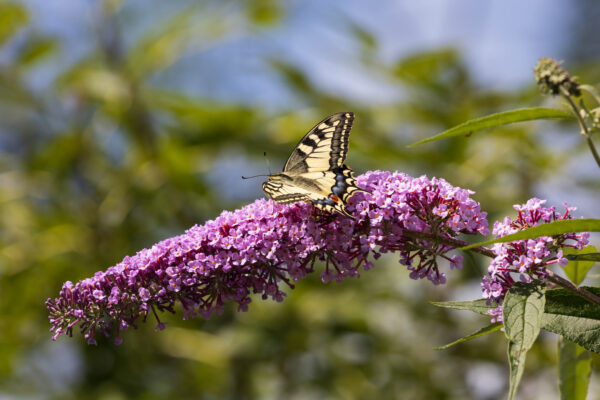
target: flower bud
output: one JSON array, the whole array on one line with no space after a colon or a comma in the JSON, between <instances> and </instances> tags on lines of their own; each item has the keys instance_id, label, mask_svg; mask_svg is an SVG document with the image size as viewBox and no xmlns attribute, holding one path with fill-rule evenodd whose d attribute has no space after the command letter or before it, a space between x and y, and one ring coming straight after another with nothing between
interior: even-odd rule
<instances>
[{"instance_id":1,"label":"flower bud","mask_svg":"<svg viewBox=\"0 0 600 400\"><path fill-rule=\"evenodd\" d=\"M579 96L581 95L578 82L573 78L571 78L566 70L560 66L558 62L550 58L540 58L534 70L536 80L542 92L554 95L560 94L560 88L563 87L570 95Z\"/></svg>"}]
</instances>

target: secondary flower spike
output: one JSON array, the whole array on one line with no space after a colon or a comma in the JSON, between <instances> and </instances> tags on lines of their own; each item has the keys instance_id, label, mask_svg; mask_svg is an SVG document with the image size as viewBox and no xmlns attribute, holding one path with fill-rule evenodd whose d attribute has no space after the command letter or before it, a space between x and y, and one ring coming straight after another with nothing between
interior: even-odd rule
<instances>
[{"instance_id":1,"label":"secondary flower spike","mask_svg":"<svg viewBox=\"0 0 600 400\"><path fill-rule=\"evenodd\" d=\"M306 203L279 205L271 201L259 200L233 212L224 212L216 219L191 228L185 234L165 240L124 260L120 263L75 284L66 281L58 298L46 300L55 339L62 334L72 335L73 328L77 326L92 345L98 332L107 336L114 332L117 344L121 342L120 332L152 313L162 328L157 311L174 311L175 303L181 304L186 319L200 314L207 318L213 313L221 311L227 301L237 302L239 311L246 311L252 292L281 302L285 295L280 286L283 282L293 288L293 283L312 271L316 260L324 261L323 281L359 275L359 269L369 270L382 253L398 251L401 263L407 266L413 279L427 278L435 284L445 283L445 276L438 268L438 260L447 260L452 268L461 268L462 257L448 255L451 246L408 235L409 231L453 238L460 234L488 234L486 214L470 196L473 192L452 186L442 179L414 178L402 173L372 171L357 177L357 185L370 193L357 193L348 200L347 209L355 220L336 213L328 214Z\"/></svg>"},{"instance_id":2,"label":"secondary flower spike","mask_svg":"<svg viewBox=\"0 0 600 400\"><path fill-rule=\"evenodd\" d=\"M488 269L489 275L484 276L481 284L484 297L490 302L501 303L506 293L516 281L515 277L524 282L530 282L533 278L542 279L546 278L546 266L557 263L564 267L569 261L563 257L562 247L569 247L581 249L589 243L589 232L582 233L570 233L552 237L547 236L530 239L504 243L497 243L493 245L493 250L496 256L492 261ZM519 215L513 220L508 216L501 222L495 222L493 232L498 238L541 224L559 220L572 219L571 213L576 209L565 205L564 213L557 212L555 207L543 207L546 201L535 198L531 198L526 204L513 206ZM502 305L490 312L492 316L492 322L502 322Z\"/></svg>"}]
</instances>

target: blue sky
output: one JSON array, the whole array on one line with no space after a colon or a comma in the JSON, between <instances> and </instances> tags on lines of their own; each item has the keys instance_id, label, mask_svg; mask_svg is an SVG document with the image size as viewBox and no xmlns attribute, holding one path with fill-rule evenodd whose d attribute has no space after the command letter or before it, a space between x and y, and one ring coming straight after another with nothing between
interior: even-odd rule
<instances>
[{"instance_id":1,"label":"blue sky","mask_svg":"<svg viewBox=\"0 0 600 400\"><path fill-rule=\"evenodd\" d=\"M376 37L378 44L375 61L387 65L409 53L446 46L459 48L480 85L507 89L531 82L531 70L540 56L547 56L562 59L565 54L564 34L571 24L572 6L567 0L491 1L470 0L454 1L387 1L341 0L324 2L320 0L295 0L285 2L288 12L283 22L274 29L254 30L242 26L216 43L191 50L171 68L156 77L156 83L184 91L193 96L207 96L227 101L258 102L264 106L277 107L292 101L283 88L266 69L265 58L276 58L290 61L299 66L317 83L328 91L367 101L385 101L399 95L387 88L385 82L361 72L352 61L356 53L355 43L348 37L349 21L358 24ZM25 0L37 28L62 39L61 57L34 78L35 84L43 87L56 72L85 55L95 45L96 27L100 22L100 2L75 0ZM134 43L143 32L154 29L157 22L190 6L190 1L165 2L158 0L136 0L123 3L121 15L121 32L127 43ZM206 2L199 14L198 24L202 24L202 15L228 21L234 26L239 8L232 2Z\"/></svg>"}]
</instances>

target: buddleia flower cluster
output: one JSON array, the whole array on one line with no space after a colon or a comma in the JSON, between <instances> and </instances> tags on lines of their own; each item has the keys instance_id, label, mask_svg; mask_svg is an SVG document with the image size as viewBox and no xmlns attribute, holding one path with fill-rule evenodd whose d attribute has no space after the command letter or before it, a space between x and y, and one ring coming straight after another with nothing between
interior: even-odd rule
<instances>
[{"instance_id":1,"label":"buddleia flower cluster","mask_svg":"<svg viewBox=\"0 0 600 400\"><path fill-rule=\"evenodd\" d=\"M484 277L481 284L484 297L488 299L488 303L494 302L500 304L509 288L518 280L524 282L529 282L533 279L543 279L547 277L546 266L553 264L558 264L564 267L568 261L563 255L562 248L567 247L581 249L588 244L589 232L582 233L569 233L557 236L544 236L532 239L493 244L493 251L495 255L488 269L488 275ZM498 237L502 237L540 224L573 218L571 214L576 208L565 205L564 213L557 212L555 207L543 207L546 201L535 198L531 198L526 204L513 206L519 215L513 220L508 216L501 222L495 222L492 233ZM502 305L489 312L492 316L492 322L502 322Z\"/></svg>"},{"instance_id":2,"label":"buddleia flower cluster","mask_svg":"<svg viewBox=\"0 0 600 400\"><path fill-rule=\"evenodd\" d=\"M324 281L341 280L373 267L373 260L388 252L398 252L401 263L407 266L413 279L427 278L436 284L445 282L445 276L439 269L439 262L449 263L452 268L461 268L461 257L447 254L453 248L428 238L437 236L451 238L461 234L488 234L486 214L470 196L473 192L452 186L442 179L414 178L401 173L373 171L357 177L357 185L369 192L355 194L350 198L347 209L354 219L337 214L328 214L306 203L280 205L271 201L259 200L233 212L223 212L217 219L193 227L182 235L165 240L124 259L118 264L77 283L65 282L58 298L46 300L54 339L63 334L71 335L74 328L79 328L91 344L96 343L96 334L115 335L115 342L120 344L122 331L151 315L157 319L157 329L165 328L158 315L161 311L175 312L175 304L180 304L185 319L201 315L207 318L222 311L227 302L236 302L240 311L246 311L252 295L281 302L285 296L284 285L294 288L294 283L313 271L317 260L325 264L321 276Z\"/></svg>"}]
</instances>

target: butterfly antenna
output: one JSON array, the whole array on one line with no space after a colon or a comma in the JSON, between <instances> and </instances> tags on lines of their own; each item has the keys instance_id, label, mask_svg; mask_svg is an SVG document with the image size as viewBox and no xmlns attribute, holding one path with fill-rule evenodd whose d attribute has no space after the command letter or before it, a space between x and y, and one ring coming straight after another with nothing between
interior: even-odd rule
<instances>
[{"instance_id":1,"label":"butterfly antenna","mask_svg":"<svg viewBox=\"0 0 600 400\"><path fill-rule=\"evenodd\" d=\"M264 155L268 170L269 171L269 175L272 175L272 173L270 169L270 165L269 161L267 157L267 153L265 152L264 151Z\"/></svg>"},{"instance_id":2,"label":"butterfly antenna","mask_svg":"<svg viewBox=\"0 0 600 400\"><path fill-rule=\"evenodd\" d=\"M245 176L241 176L242 179L250 179L258 177L266 177L270 175L261 174L260 175L256 175L247 177Z\"/></svg>"},{"instance_id":3,"label":"butterfly antenna","mask_svg":"<svg viewBox=\"0 0 600 400\"><path fill-rule=\"evenodd\" d=\"M267 157L266 156L266 152L264 152L264 156L266 161L268 170L269 170L269 174L267 175L263 174L246 177L247 176L243 176L240 178L245 179L249 179L259 177L267 177L270 175L272 175L272 173L270 169L270 165Z\"/></svg>"}]
</instances>

